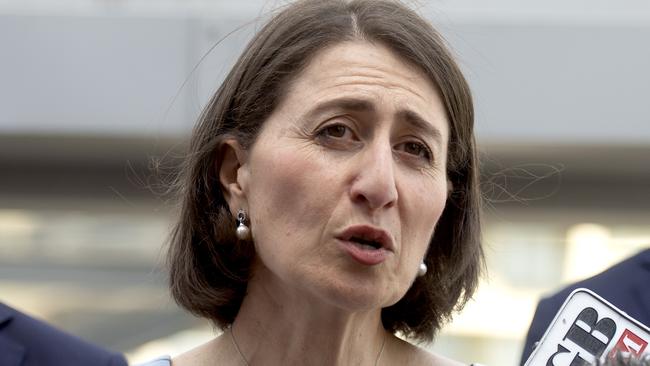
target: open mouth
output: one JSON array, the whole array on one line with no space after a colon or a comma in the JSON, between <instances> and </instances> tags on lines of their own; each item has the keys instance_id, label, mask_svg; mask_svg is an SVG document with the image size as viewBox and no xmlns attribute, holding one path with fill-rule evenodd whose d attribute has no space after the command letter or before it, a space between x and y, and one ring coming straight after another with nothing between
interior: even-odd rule
<instances>
[{"instance_id":1,"label":"open mouth","mask_svg":"<svg viewBox=\"0 0 650 366\"><path fill-rule=\"evenodd\" d=\"M371 250L377 250L381 248L382 248L382 244L377 241L373 240L366 239L361 237L354 236L350 238L349 237L349 241L360 247L364 249Z\"/></svg>"},{"instance_id":2,"label":"open mouth","mask_svg":"<svg viewBox=\"0 0 650 366\"><path fill-rule=\"evenodd\" d=\"M352 259L361 264L367 266L372 266L377 265L387 260L392 254L394 250L393 240L387 230L370 225L365 225L354 225L347 228L335 237L340 241L342 250L348 254Z\"/></svg>"},{"instance_id":3,"label":"open mouth","mask_svg":"<svg viewBox=\"0 0 650 366\"><path fill-rule=\"evenodd\" d=\"M366 250L372 250L376 251L382 249L390 251L393 251L392 239L388 232L382 229L367 225L356 225L348 228L339 235L337 237L341 240L347 241L360 248Z\"/></svg>"}]
</instances>

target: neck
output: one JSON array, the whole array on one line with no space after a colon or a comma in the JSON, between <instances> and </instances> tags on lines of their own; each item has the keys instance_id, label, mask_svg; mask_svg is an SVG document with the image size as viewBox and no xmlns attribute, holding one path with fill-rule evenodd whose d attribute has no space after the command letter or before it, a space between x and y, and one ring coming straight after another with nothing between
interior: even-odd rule
<instances>
[{"instance_id":1,"label":"neck","mask_svg":"<svg viewBox=\"0 0 650 366\"><path fill-rule=\"evenodd\" d=\"M388 335L381 325L381 309L354 311L339 308L301 291L287 291L266 283L254 279L249 282L248 293L232 326L232 331L242 355L251 366L267 364L300 365L349 365L370 366L375 365Z\"/></svg>"}]
</instances>

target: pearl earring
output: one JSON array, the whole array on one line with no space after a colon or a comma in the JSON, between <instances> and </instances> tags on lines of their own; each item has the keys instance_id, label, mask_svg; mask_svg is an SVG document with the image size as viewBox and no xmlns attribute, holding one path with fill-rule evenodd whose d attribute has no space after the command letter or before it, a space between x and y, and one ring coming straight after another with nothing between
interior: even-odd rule
<instances>
[{"instance_id":1,"label":"pearl earring","mask_svg":"<svg viewBox=\"0 0 650 366\"><path fill-rule=\"evenodd\" d=\"M250 239L250 228L245 224L246 220L246 214L245 210L241 209L239 209L237 216L237 221L238 225L236 229L236 235L239 240L245 241Z\"/></svg>"},{"instance_id":2,"label":"pearl earring","mask_svg":"<svg viewBox=\"0 0 650 366\"><path fill-rule=\"evenodd\" d=\"M423 262L421 263L420 263L417 275L419 276L417 277L423 277L427 272L427 265Z\"/></svg>"}]
</instances>

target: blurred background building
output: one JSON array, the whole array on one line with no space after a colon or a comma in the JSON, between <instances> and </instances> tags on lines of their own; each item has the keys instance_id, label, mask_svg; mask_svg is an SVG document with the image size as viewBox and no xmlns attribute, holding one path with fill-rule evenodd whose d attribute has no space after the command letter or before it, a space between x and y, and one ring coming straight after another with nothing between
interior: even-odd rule
<instances>
[{"instance_id":1,"label":"blurred background building","mask_svg":"<svg viewBox=\"0 0 650 366\"><path fill-rule=\"evenodd\" d=\"M165 285L163 261L165 240L176 207L163 193L154 169L162 157L162 168L179 156L197 115L264 16L281 2L256 0L137 1L133 0L0 1L0 300L41 317L66 330L110 348L125 352L135 363L160 354L180 352L213 336L209 324L181 312L170 300ZM489 270L473 302L440 334L432 348L452 358L495 366L516 364L537 299L567 283L590 275L650 245L650 5L649 1L583 1L443 0L411 2L438 27L456 52L475 94L477 131L483 162L483 182L487 198L484 236Z\"/></svg>"}]
</instances>

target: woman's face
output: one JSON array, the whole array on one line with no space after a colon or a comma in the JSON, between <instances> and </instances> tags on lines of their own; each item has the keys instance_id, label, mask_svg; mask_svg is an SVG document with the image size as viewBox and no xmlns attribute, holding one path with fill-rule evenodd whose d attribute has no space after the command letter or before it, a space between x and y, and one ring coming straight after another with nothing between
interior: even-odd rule
<instances>
[{"instance_id":1,"label":"woman's face","mask_svg":"<svg viewBox=\"0 0 650 366\"><path fill-rule=\"evenodd\" d=\"M378 308L392 305L402 297L413 282L446 201L448 186L446 174L447 146L449 130L444 108L437 92L428 77L418 69L404 62L385 46L363 42L345 42L320 51L291 85L283 101L265 123L239 171L238 179L243 193L258 257L254 269L255 280L279 296L308 295L349 310Z\"/></svg>"}]
</instances>

